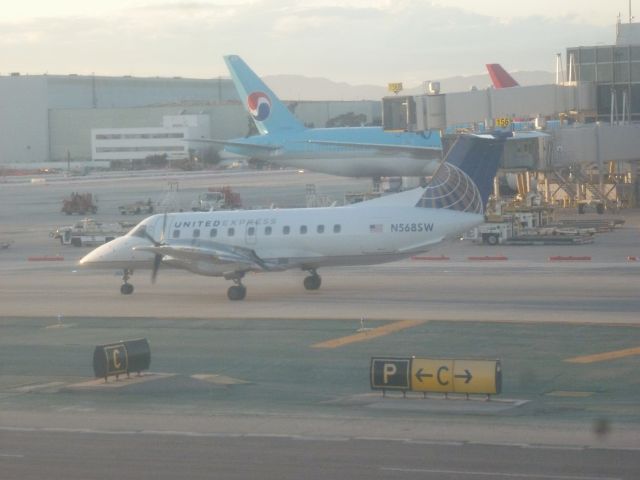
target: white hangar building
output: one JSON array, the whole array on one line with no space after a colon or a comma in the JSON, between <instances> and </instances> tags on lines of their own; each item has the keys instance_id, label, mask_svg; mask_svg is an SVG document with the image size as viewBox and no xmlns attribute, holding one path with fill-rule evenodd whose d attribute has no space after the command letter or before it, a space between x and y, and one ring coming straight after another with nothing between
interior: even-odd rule
<instances>
[{"instance_id":1,"label":"white hangar building","mask_svg":"<svg viewBox=\"0 0 640 480\"><path fill-rule=\"evenodd\" d=\"M88 161L95 159L95 145L92 150L92 130L109 129L134 129L133 134L142 135L145 129L152 131L164 128L168 117L183 115L199 117L199 126L207 125L208 133L198 127L198 136L222 139L244 136L249 133L249 118L242 107L230 78L203 79L115 77L68 75L22 75L14 73L7 76L0 76L0 165L35 165L49 162ZM368 123L381 117L381 102L368 101L350 102L299 102L289 102L299 119L309 125L324 126L329 119L346 113L365 114Z\"/></svg>"}]
</instances>

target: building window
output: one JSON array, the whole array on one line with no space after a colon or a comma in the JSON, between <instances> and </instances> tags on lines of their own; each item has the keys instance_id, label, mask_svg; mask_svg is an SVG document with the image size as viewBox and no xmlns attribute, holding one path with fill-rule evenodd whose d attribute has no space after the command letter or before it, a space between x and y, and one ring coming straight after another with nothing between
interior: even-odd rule
<instances>
[{"instance_id":1,"label":"building window","mask_svg":"<svg viewBox=\"0 0 640 480\"><path fill-rule=\"evenodd\" d=\"M588 63L595 63L595 50L592 48L581 48L579 52L579 61L581 64Z\"/></svg>"},{"instance_id":2,"label":"building window","mask_svg":"<svg viewBox=\"0 0 640 480\"><path fill-rule=\"evenodd\" d=\"M194 229L193 233L193 237L195 238L199 238L200 236L200 230L198 229Z\"/></svg>"},{"instance_id":3,"label":"building window","mask_svg":"<svg viewBox=\"0 0 640 480\"><path fill-rule=\"evenodd\" d=\"M285 235L289 235L290 231L290 227L288 226L284 226L283 229L283 234Z\"/></svg>"},{"instance_id":4,"label":"building window","mask_svg":"<svg viewBox=\"0 0 640 480\"><path fill-rule=\"evenodd\" d=\"M614 77L616 83L629 83L629 63L615 63L614 66Z\"/></svg>"},{"instance_id":5,"label":"building window","mask_svg":"<svg viewBox=\"0 0 640 480\"><path fill-rule=\"evenodd\" d=\"M629 59L629 48L630 47L627 46L623 47L615 47L614 51L615 61L618 62L623 61L627 62Z\"/></svg>"},{"instance_id":6,"label":"building window","mask_svg":"<svg viewBox=\"0 0 640 480\"><path fill-rule=\"evenodd\" d=\"M317 228L317 233L321 234L324 233L325 228L324 225L318 225Z\"/></svg>"},{"instance_id":7,"label":"building window","mask_svg":"<svg viewBox=\"0 0 640 480\"><path fill-rule=\"evenodd\" d=\"M177 229L173 231L173 233L172 238L176 239L180 237L180 230Z\"/></svg>"},{"instance_id":8,"label":"building window","mask_svg":"<svg viewBox=\"0 0 640 480\"><path fill-rule=\"evenodd\" d=\"M272 227L270 226L266 226L264 231L265 235L271 235L272 231Z\"/></svg>"},{"instance_id":9,"label":"building window","mask_svg":"<svg viewBox=\"0 0 640 480\"><path fill-rule=\"evenodd\" d=\"M640 62L633 62L635 63L631 63L631 82L634 83L639 83L640 81Z\"/></svg>"},{"instance_id":10,"label":"building window","mask_svg":"<svg viewBox=\"0 0 640 480\"><path fill-rule=\"evenodd\" d=\"M336 233L340 233L341 231L341 225L339 224L335 224L333 227L333 232Z\"/></svg>"},{"instance_id":11,"label":"building window","mask_svg":"<svg viewBox=\"0 0 640 480\"><path fill-rule=\"evenodd\" d=\"M610 62L612 62L613 58L613 51L612 47L608 46L604 47L597 47L597 63Z\"/></svg>"},{"instance_id":12,"label":"building window","mask_svg":"<svg viewBox=\"0 0 640 480\"><path fill-rule=\"evenodd\" d=\"M307 227L306 225L302 225L301 227L300 225L300 234L306 234L307 232Z\"/></svg>"},{"instance_id":13,"label":"building window","mask_svg":"<svg viewBox=\"0 0 640 480\"><path fill-rule=\"evenodd\" d=\"M599 63L597 66L597 83L612 82L613 80L613 63Z\"/></svg>"},{"instance_id":14,"label":"building window","mask_svg":"<svg viewBox=\"0 0 640 480\"><path fill-rule=\"evenodd\" d=\"M231 227L227 229L227 234L229 237L233 237L235 234L235 229L232 227Z\"/></svg>"},{"instance_id":15,"label":"building window","mask_svg":"<svg viewBox=\"0 0 640 480\"><path fill-rule=\"evenodd\" d=\"M579 70L578 79L581 81L591 81L595 82L596 78L596 68L595 64L591 64L587 65L583 64L579 66Z\"/></svg>"},{"instance_id":16,"label":"building window","mask_svg":"<svg viewBox=\"0 0 640 480\"><path fill-rule=\"evenodd\" d=\"M218 232L217 228L212 228L210 231L210 236L211 238L216 237Z\"/></svg>"}]
</instances>

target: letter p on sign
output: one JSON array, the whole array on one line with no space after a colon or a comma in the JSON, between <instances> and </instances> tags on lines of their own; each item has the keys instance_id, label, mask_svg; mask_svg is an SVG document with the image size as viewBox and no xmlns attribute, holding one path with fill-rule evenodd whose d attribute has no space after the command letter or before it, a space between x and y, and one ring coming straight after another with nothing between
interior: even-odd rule
<instances>
[{"instance_id":1,"label":"letter p on sign","mask_svg":"<svg viewBox=\"0 0 640 480\"><path fill-rule=\"evenodd\" d=\"M391 363L386 363L384 364L383 373L383 383L388 385L389 381L389 377L390 377L394 376L397 372L397 368L395 364Z\"/></svg>"}]
</instances>

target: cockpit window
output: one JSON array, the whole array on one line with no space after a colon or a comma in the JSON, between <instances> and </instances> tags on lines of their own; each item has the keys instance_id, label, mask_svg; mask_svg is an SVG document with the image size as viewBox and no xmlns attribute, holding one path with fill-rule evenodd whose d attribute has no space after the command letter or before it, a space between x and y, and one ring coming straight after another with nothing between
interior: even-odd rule
<instances>
[{"instance_id":1,"label":"cockpit window","mask_svg":"<svg viewBox=\"0 0 640 480\"><path fill-rule=\"evenodd\" d=\"M141 238L147 238L147 228L146 224L139 224L138 226L134 228L135 229L131 231L131 236L133 236Z\"/></svg>"}]
</instances>

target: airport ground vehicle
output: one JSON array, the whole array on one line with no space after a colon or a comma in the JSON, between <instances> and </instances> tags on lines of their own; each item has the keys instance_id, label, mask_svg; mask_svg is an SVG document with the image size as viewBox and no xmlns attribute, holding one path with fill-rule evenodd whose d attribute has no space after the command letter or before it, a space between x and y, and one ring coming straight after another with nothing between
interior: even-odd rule
<instances>
[{"instance_id":1,"label":"airport ground vehicle","mask_svg":"<svg viewBox=\"0 0 640 480\"><path fill-rule=\"evenodd\" d=\"M63 200L62 213L69 215L76 214L84 215L88 213L96 213L98 208L94 201L92 193L80 193L74 192L68 197Z\"/></svg>"},{"instance_id":2,"label":"airport ground vehicle","mask_svg":"<svg viewBox=\"0 0 640 480\"><path fill-rule=\"evenodd\" d=\"M119 206L118 208L119 212L123 215L148 214L154 213L154 206L152 201L149 199L146 201L138 201L131 203Z\"/></svg>"},{"instance_id":3,"label":"airport ground vehicle","mask_svg":"<svg viewBox=\"0 0 640 480\"><path fill-rule=\"evenodd\" d=\"M72 225L59 227L49 235L53 238L58 239L62 245L72 245L77 247L86 246L97 246L108 242L117 237L124 235L128 229L120 223L108 224L101 223L89 218L86 218Z\"/></svg>"},{"instance_id":4,"label":"airport ground vehicle","mask_svg":"<svg viewBox=\"0 0 640 480\"><path fill-rule=\"evenodd\" d=\"M497 245L512 237L513 235L513 226L511 222L502 222L500 223L486 223L476 227L477 233L477 239L482 241L482 243L490 245Z\"/></svg>"},{"instance_id":5,"label":"airport ground vehicle","mask_svg":"<svg viewBox=\"0 0 640 480\"><path fill-rule=\"evenodd\" d=\"M592 206L598 214L603 214L605 209L605 205L603 201L593 200L588 201L586 200L582 200L577 202L578 210L578 214L583 214Z\"/></svg>"},{"instance_id":6,"label":"airport ground vehicle","mask_svg":"<svg viewBox=\"0 0 640 480\"><path fill-rule=\"evenodd\" d=\"M191 205L191 210L203 212L206 211L225 210L229 210L241 208L242 204L240 196L237 192L233 192L230 186L225 186L221 188L209 188L208 191L198 197L198 199L193 201Z\"/></svg>"}]
</instances>

